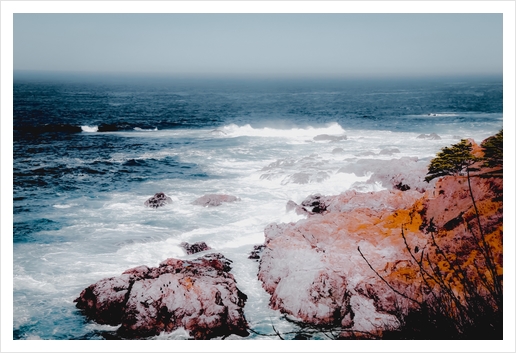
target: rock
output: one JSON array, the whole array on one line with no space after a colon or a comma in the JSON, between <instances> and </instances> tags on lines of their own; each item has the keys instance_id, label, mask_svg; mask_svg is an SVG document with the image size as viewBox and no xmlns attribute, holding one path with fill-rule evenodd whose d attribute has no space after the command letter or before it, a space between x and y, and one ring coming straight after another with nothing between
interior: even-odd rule
<instances>
[{"instance_id":1,"label":"rock","mask_svg":"<svg viewBox=\"0 0 516 353\"><path fill-rule=\"evenodd\" d=\"M429 297L429 289L423 281L419 268L414 262L408 249L417 257L424 253L426 264L434 270L437 263L444 279L451 270L440 253L443 249L454 257L454 263L470 275L471 283L481 288L483 279L489 276L483 257L479 254L476 236L480 235L465 176L449 176L441 179L423 194L412 189L360 193L353 190L334 196L310 195L302 205L318 207L324 211L293 223L268 225L265 229L265 244L260 260L258 277L264 289L271 295L269 306L306 323L320 325L334 325L357 331L380 334L384 328L395 329L399 323L396 315L417 307L412 300L421 301ZM471 182L486 239L492 250L497 273L501 276L503 269L503 179L472 177ZM459 293L463 288L458 284L450 283L451 288ZM433 242L430 233L435 233L439 248ZM388 282L389 286L372 271L371 267ZM407 297L397 295L393 288ZM405 184L401 183L398 188L405 189ZM433 291L440 291L434 284Z\"/></svg>"},{"instance_id":2,"label":"rock","mask_svg":"<svg viewBox=\"0 0 516 353\"><path fill-rule=\"evenodd\" d=\"M328 199L319 194L315 194L309 196L302 201L301 205L304 206L304 209L308 209L310 213L321 213L325 212L327 207Z\"/></svg>"},{"instance_id":3,"label":"rock","mask_svg":"<svg viewBox=\"0 0 516 353\"><path fill-rule=\"evenodd\" d=\"M263 245L255 245L253 249L248 258L250 259L259 260L261 256L261 254L265 246Z\"/></svg>"},{"instance_id":4,"label":"rock","mask_svg":"<svg viewBox=\"0 0 516 353\"><path fill-rule=\"evenodd\" d=\"M248 325L243 314L243 308L248 297L237 288L233 275L229 273L231 261L220 254L210 254L203 257L189 261L170 258L162 262L158 267L152 268L141 266L127 270L118 277L103 279L83 290L78 298L74 300L77 307L90 319L100 324L120 325L115 334L120 337L132 339L152 336L182 328L188 331L194 339L206 339L233 334L246 337Z\"/></svg>"},{"instance_id":5,"label":"rock","mask_svg":"<svg viewBox=\"0 0 516 353\"><path fill-rule=\"evenodd\" d=\"M295 210L296 214L301 215L307 215L314 214L310 211L309 211L304 207L299 205L293 201L291 200L289 200L286 205L286 211L289 212L293 210Z\"/></svg>"},{"instance_id":6,"label":"rock","mask_svg":"<svg viewBox=\"0 0 516 353\"><path fill-rule=\"evenodd\" d=\"M399 184L394 185L394 188L401 191L405 191L410 190L410 186L407 185L402 183L402 182L397 183Z\"/></svg>"},{"instance_id":7,"label":"rock","mask_svg":"<svg viewBox=\"0 0 516 353\"><path fill-rule=\"evenodd\" d=\"M161 207L167 204L172 203L172 199L166 195L162 192L158 192L152 197L145 201L144 205L148 207L155 208Z\"/></svg>"},{"instance_id":8,"label":"rock","mask_svg":"<svg viewBox=\"0 0 516 353\"><path fill-rule=\"evenodd\" d=\"M297 184L305 184L309 183L311 175L312 174L301 172L297 172L299 173L295 173L290 176L289 181L290 182Z\"/></svg>"},{"instance_id":9,"label":"rock","mask_svg":"<svg viewBox=\"0 0 516 353\"><path fill-rule=\"evenodd\" d=\"M347 136L345 135L341 135L337 136L335 135L321 134L316 136L312 139L315 141L327 141L334 142L338 141L347 140Z\"/></svg>"},{"instance_id":10,"label":"rock","mask_svg":"<svg viewBox=\"0 0 516 353\"><path fill-rule=\"evenodd\" d=\"M190 244L186 242L182 242L180 245L186 252L188 256L189 255L208 250L211 250L212 248L208 246L205 242L197 242L193 244Z\"/></svg>"},{"instance_id":11,"label":"rock","mask_svg":"<svg viewBox=\"0 0 516 353\"><path fill-rule=\"evenodd\" d=\"M441 140L441 137L435 133L430 133L432 134L421 134L417 136L418 139L422 139L437 140Z\"/></svg>"},{"instance_id":12,"label":"rock","mask_svg":"<svg viewBox=\"0 0 516 353\"><path fill-rule=\"evenodd\" d=\"M192 204L201 206L206 207L220 206L222 203L227 202L231 202L240 201L240 198L238 198L234 196L222 194L208 194L199 198L192 202Z\"/></svg>"}]
</instances>

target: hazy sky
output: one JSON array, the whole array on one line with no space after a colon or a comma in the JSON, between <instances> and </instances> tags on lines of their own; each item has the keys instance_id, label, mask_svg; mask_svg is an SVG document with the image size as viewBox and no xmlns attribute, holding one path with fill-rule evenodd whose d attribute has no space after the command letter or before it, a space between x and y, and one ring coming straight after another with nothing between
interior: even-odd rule
<instances>
[{"instance_id":1,"label":"hazy sky","mask_svg":"<svg viewBox=\"0 0 516 353\"><path fill-rule=\"evenodd\" d=\"M479 75L502 74L503 44L502 14L14 14L14 70L159 73L179 75L214 76L229 76L340 77Z\"/></svg>"}]
</instances>

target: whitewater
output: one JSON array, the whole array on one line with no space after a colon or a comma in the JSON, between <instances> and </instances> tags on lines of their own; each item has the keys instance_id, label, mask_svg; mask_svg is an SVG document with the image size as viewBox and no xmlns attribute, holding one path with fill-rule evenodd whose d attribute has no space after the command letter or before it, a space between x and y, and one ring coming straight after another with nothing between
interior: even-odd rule
<instances>
[{"instance_id":1,"label":"whitewater","mask_svg":"<svg viewBox=\"0 0 516 353\"><path fill-rule=\"evenodd\" d=\"M372 171L379 161L392 161L393 169L400 158L411 158L426 166L439 150L464 138L472 138L478 143L502 129L502 112L429 110L418 114L407 114L397 118L407 122L406 128L389 128L390 122L379 123L369 120L360 124L347 124L345 118L312 121L305 116L302 124L275 124L273 118L258 120L237 118L193 128L189 126L167 127L150 121L144 126L139 120L127 128L104 131L95 118L73 124L79 131L59 132L55 141L34 134L17 138L25 144L15 147L15 181L14 204L13 294L13 334L15 339L103 339L103 332L114 332L117 328L89 322L75 307L73 301L83 289L101 279L120 275L124 270L141 265L154 267L167 258L194 259L200 254L186 255L180 244L203 242L232 261L232 269L238 288L249 297L243 311L252 331L249 337L228 337L235 339L278 339L271 326L291 339L299 326L268 306L269 298L257 278L258 262L248 258L255 245L263 244L265 227L271 223L294 222L304 217L286 209L289 200L299 203L310 194L336 195L352 188L361 192L377 191L386 188L379 182L371 182ZM239 201L215 207L202 207L191 203L205 194L226 194L238 197ZM158 191L172 198L172 203L158 209L146 208L143 203ZM187 339L187 332L179 330L150 339ZM441 138L436 140L420 137L434 132ZM43 151L36 148L45 144L53 149ZM361 172L355 173L359 163Z\"/></svg>"}]
</instances>

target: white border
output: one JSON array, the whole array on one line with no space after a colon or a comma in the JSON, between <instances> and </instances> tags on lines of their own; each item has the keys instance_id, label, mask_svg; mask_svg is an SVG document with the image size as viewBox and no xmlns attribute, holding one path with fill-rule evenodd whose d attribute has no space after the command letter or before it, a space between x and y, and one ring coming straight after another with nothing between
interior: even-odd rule
<instances>
[{"instance_id":1,"label":"white border","mask_svg":"<svg viewBox=\"0 0 516 353\"><path fill-rule=\"evenodd\" d=\"M2 261L1 292L2 307L1 328L1 351L70 352L104 351L123 352L134 352L153 351L159 352L178 351L248 352L273 351L298 352L325 351L329 352L348 351L419 352L437 351L474 352L515 351L514 330L514 262L515 234L514 219L515 185L514 152L516 151L514 134L515 130L515 3L511 1L308 1L247 1L188 1L167 2L153 1L146 2L134 1L124 2L108 1L104 2L36 1L1 1L1 213L1 257ZM504 341L430 341L426 343L418 341L401 342L395 341L181 341L13 341L12 287L13 267L12 220L12 143L13 13L78 13L96 13L318 13L504 13L504 62L503 66L504 88L504 147L506 151L504 197L506 217L504 227L507 235L504 240L504 267L505 273L504 290L505 294Z\"/></svg>"}]
</instances>

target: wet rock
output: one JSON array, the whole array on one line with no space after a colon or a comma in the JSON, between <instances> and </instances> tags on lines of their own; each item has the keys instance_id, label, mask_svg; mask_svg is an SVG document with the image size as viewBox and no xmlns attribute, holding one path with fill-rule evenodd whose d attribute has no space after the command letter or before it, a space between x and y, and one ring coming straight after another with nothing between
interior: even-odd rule
<instances>
[{"instance_id":1,"label":"wet rock","mask_svg":"<svg viewBox=\"0 0 516 353\"><path fill-rule=\"evenodd\" d=\"M311 214L313 213L309 211L305 208L299 205L293 201L291 200L289 200L286 205L286 211L289 212L293 210L295 210L296 214L302 215L306 215Z\"/></svg>"},{"instance_id":2,"label":"wet rock","mask_svg":"<svg viewBox=\"0 0 516 353\"><path fill-rule=\"evenodd\" d=\"M321 134L316 136L312 139L315 141L323 141L336 142L338 141L347 140L347 136L345 135L335 135Z\"/></svg>"},{"instance_id":3,"label":"wet rock","mask_svg":"<svg viewBox=\"0 0 516 353\"><path fill-rule=\"evenodd\" d=\"M211 250L212 248L208 246L205 242L197 242L193 244L190 244L186 242L182 242L180 245L186 252L188 256L189 255L208 250Z\"/></svg>"},{"instance_id":4,"label":"wet rock","mask_svg":"<svg viewBox=\"0 0 516 353\"><path fill-rule=\"evenodd\" d=\"M402 182L397 183L399 184L394 185L394 188L401 191L405 191L410 190L410 186L402 183Z\"/></svg>"},{"instance_id":5,"label":"wet rock","mask_svg":"<svg viewBox=\"0 0 516 353\"><path fill-rule=\"evenodd\" d=\"M199 205L205 207L210 207L219 206L223 203L227 202L231 202L240 201L240 198L238 198L234 196L222 194L207 194L192 202L192 204L197 205Z\"/></svg>"},{"instance_id":6,"label":"wet rock","mask_svg":"<svg viewBox=\"0 0 516 353\"><path fill-rule=\"evenodd\" d=\"M77 306L88 318L101 324L120 325L115 334L119 337L133 339L157 335L163 332L171 332L179 328L187 330L194 339L206 339L233 334L246 337L248 325L243 314L243 308L248 297L237 288L233 275L229 273L231 261L220 254L210 254L203 257L189 261L170 258L162 262L158 267L152 268L141 266L127 270L119 276L103 279L83 290L78 298L74 300Z\"/></svg>"},{"instance_id":7,"label":"wet rock","mask_svg":"<svg viewBox=\"0 0 516 353\"><path fill-rule=\"evenodd\" d=\"M305 184L309 183L311 175L312 174L301 172L297 173L294 173L294 174L290 176L289 181L296 184Z\"/></svg>"},{"instance_id":8,"label":"wet rock","mask_svg":"<svg viewBox=\"0 0 516 353\"><path fill-rule=\"evenodd\" d=\"M250 259L259 260L261 256L261 254L265 246L263 245L255 245L253 249L248 258Z\"/></svg>"},{"instance_id":9,"label":"wet rock","mask_svg":"<svg viewBox=\"0 0 516 353\"><path fill-rule=\"evenodd\" d=\"M315 194L307 197L306 199L302 201L301 205L312 213L322 213L326 211L327 207L328 199L324 197L320 194Z\"/></svg>"},{"instance_id":10,"label":"wet rock","mask_svg":"<svg viewBox=\"0 0 516 353\"><path fill-rule=\"evenodd\" d=\"M161 207L167 204L168 204L172 203L172 199L166 195L162 192L158 192L152 197L145 201L144 205L148 207L155 208Z\"/></svg>"}]
</instances>

